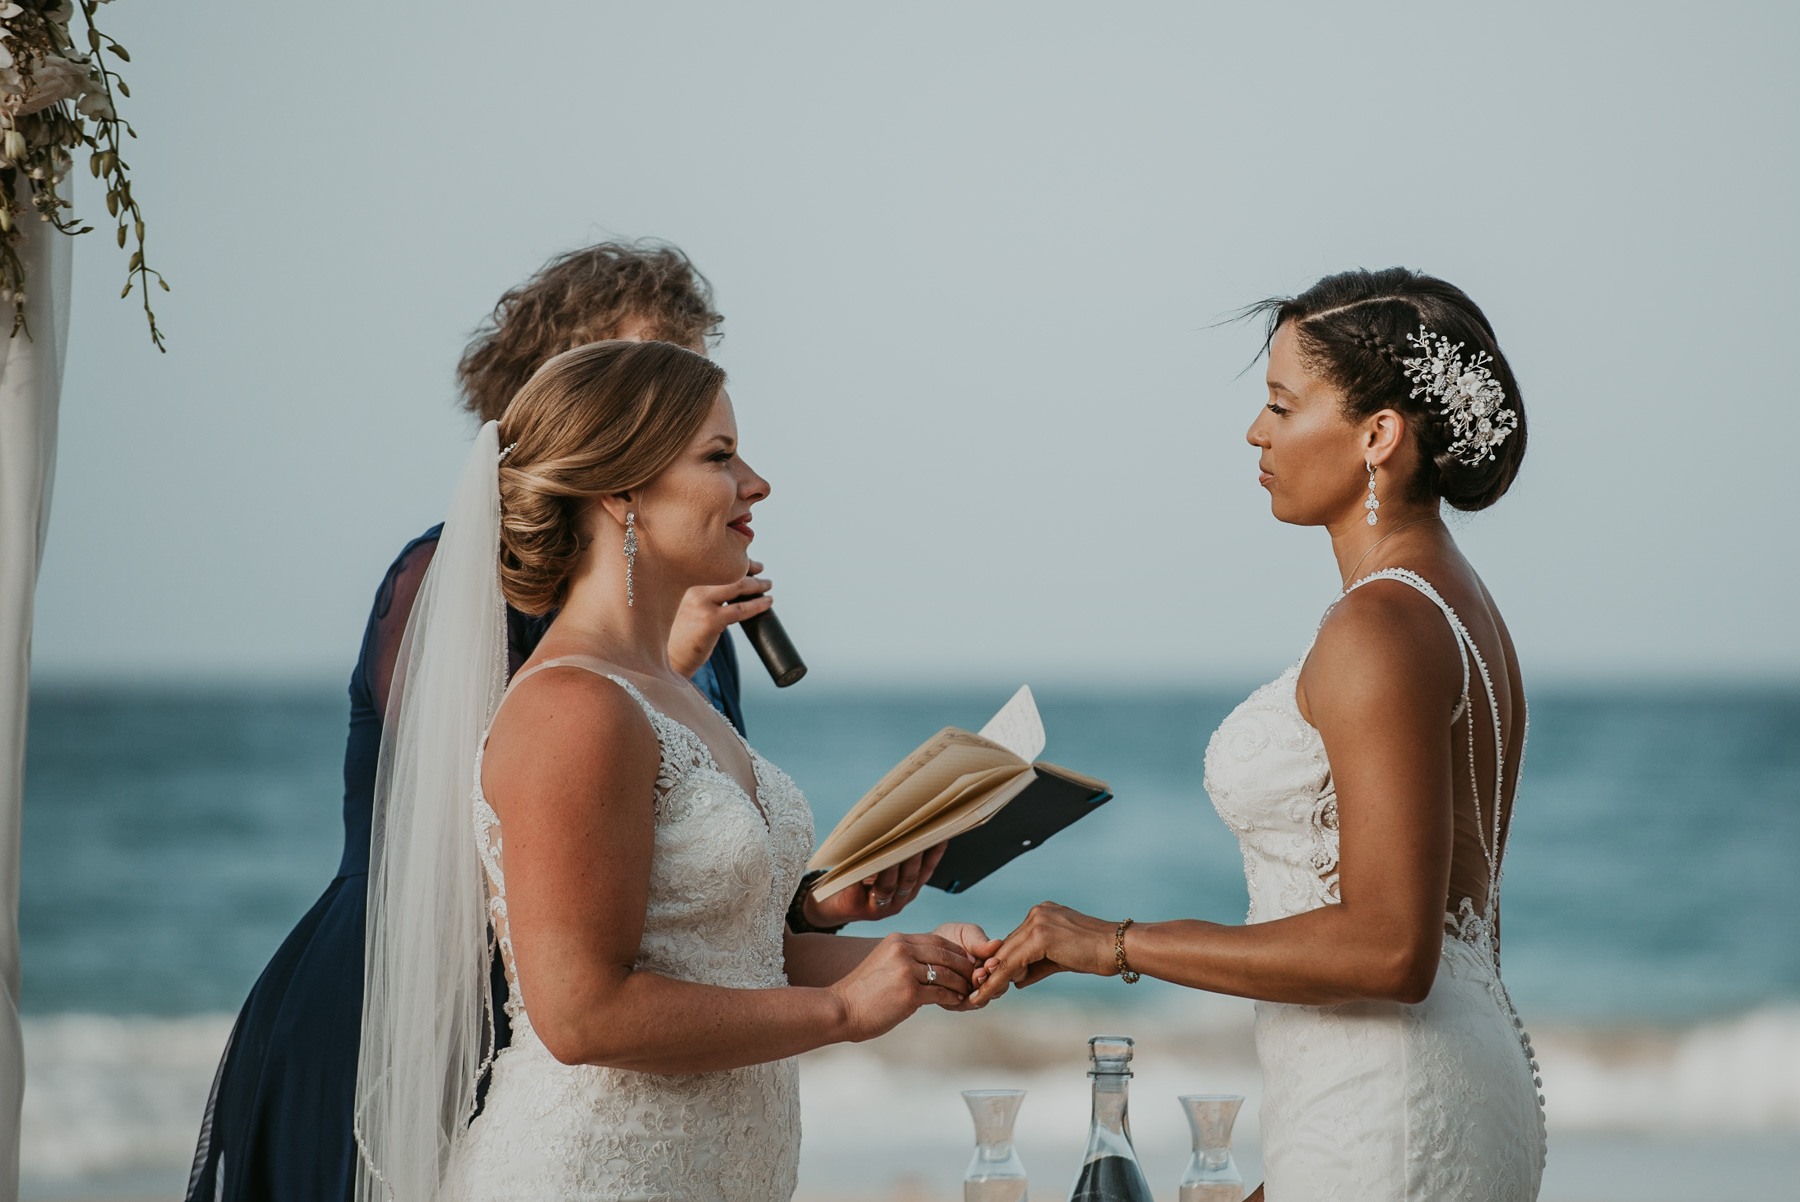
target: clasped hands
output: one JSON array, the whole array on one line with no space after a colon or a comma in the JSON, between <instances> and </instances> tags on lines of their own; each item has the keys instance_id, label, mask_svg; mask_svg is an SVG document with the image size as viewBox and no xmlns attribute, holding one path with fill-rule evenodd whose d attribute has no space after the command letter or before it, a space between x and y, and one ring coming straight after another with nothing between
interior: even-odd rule
<instances>
[{"instance_id":1,"label":"clasped hands","mask_svg":"<svg viewBox=\"0 0 1800 1202\"><path fill-rule=\"evenodd\" d=\"M1048 901L1033 907L1022 924L1003 939L992 939L975 923L947 922L924 936L889 936L890 940L916 944L908 951L928 972L927 982L941 992L929 999L946 1010L979 1010L1014 986L1024 988L1058 972L1073 971L1097 975L1117 975L1118 969L1115 947L1117 925Z\"/></svg>"},{"instance_id":2,"label":"clasped hands","mask_svg":"<svg viewBox=\"0 0 1800 1202\"><path fill-rule=\"evenodd\" d=\"M1115 946L1117 925L1048 901L1032 907L1023 923L998 943L998 947L971 974L974 989L963 1008L978 1009L1002 995L1011 986L1026 987L1058 972L1071 971L1097 975L1117 975L1118 967Z\"/></svg>"}]
</instances>

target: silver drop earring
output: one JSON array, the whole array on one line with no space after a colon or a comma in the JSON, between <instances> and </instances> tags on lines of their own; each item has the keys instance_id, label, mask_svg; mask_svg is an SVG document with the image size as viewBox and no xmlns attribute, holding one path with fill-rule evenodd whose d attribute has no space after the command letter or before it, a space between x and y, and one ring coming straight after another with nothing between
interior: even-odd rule
<instances>
[{"instance_id":1,"label":"silver drop earring","mask_svg":"<svg viewBox=\"0 0 1800 1202\"><path fill-rule=\"evenodd\" d=\"M1378 523L1377 511L1381 507L1376 495L1376 469L1372 461L1366 461L1368 473L1368 495L1365 501L1365 508L1368 512L1366 520L1368 525L1374 526Z\"/></svg>"},{"instance_id":2,"label":"silver drop earring","mask_svg":"<svg viewBox=\"0 0 1800 1202\"><path fill-rule=\"evenodd\" d=\"M623 552L626 561L627 577L627 594L628 608L634 604L634 568L638 545L635 527L635 512L628 512L626 533L624 541Z\"/></svg>"}]
</instances>

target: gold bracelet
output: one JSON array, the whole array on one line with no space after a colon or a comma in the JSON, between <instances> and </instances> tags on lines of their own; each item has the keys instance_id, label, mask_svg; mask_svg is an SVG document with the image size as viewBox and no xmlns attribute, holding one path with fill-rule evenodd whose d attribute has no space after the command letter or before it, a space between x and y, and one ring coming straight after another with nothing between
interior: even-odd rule
<instances>
[{"instance_id":1,"label":"gold bracelet","mask_svg":"<svg viewBox=\"0 0 1800 1202\"><path fill-rule=\"evenodd\" d=\"M1142 974L1131 970L1127 962L1124 944L1124 937L1127 930L1135 920L1128 918L1119 924L1115 937L1115 955L1119 976L1127 984L1138 983Z\"/></svg>"}]
</instances>

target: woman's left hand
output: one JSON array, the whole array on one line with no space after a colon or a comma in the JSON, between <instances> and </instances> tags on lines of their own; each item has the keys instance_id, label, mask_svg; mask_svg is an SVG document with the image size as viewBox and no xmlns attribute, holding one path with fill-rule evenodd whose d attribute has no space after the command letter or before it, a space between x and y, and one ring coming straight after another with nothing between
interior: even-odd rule
<instances>
[{"instance_id":1,"label":"woman's left hand","mask_svg":"<svg viewBox=\"0 0 1800 1202\"><path fill-rule=\"evenodd\" d=\"M1000 949L976 973L977 992L969 998L972 1006L984 1005L1013 985L1023 988L1059 971L1073 971L1099 975L1116 975L1117 967L1114 945L1117 925L1047 901L1032 908L1024 922L1002 942Z\"/></svg>"},{"instance_id":2,"label":"woman's left hand","mask_svg":"<svg viewBox=\"0 0 1800 1202\"><path fill-rule=\"evenodd\" d=\"M880 873L844 888L822 901L814 899L809 891L802 903L807 922L816 928L827 929L858 921L877 921L892 918L918 896L935 871L948 846L946 841Z\"/></svg>"}]
</instances>

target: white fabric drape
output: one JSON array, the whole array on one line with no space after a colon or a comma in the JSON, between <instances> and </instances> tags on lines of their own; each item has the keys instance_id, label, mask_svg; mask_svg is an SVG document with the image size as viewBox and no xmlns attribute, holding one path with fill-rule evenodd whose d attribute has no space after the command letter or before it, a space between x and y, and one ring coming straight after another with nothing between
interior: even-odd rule
<instances>
[{"instance_id":1,"label":"white fabric drape","mask_svg":"<svg viewBox=\"0 0 1800 1202\"><path fill-rule=\"evenodd\" d=\"M18 1193L19 1127L24 1075L18 1004L21 984L18 932L21 814L28 708L33 597L48 523L55 454L58 410L67 340L72 239L33 219L19 223L23 236L17 249L26 272L30 336L5 337L12 324L13 305L0 305L0 1202L14 1202Z\"/></svg>"}]
</instances>

